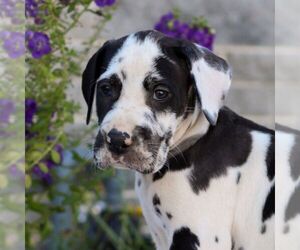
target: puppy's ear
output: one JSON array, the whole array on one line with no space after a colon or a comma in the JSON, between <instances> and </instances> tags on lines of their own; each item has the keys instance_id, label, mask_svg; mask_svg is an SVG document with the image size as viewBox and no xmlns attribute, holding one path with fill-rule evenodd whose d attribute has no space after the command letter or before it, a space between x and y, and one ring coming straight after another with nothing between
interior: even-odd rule
<instances>
[{"instance_id":1,"label":"puppy's ear","mask_svg":"<svg viewBox=\"0 0 300 250\"><path fill-rule=\"evenodd\" d=\"M222 106L226 96L231 84L231 71L227 62L223 59L217 56L207 49L198 45L185 41L181 41L180 54L184 56L186 61L193 81L197 90L199 99L203 113L211 125L216 125L219 111Z\"/></svg>"},{"instance_id":2,"label":"puppy's ear","mask_svg":"<svg viewBox=\"0 0 300 250\"><path fill-rule=\"evenodd\" d=\"M109 42L106 42L90 59L82 75L82 89L83 95L88 107L87 115L86 119L86 123L89 124L90 118L91 116L94 97L97 80L104 70L103 66L105 53L107 49L108 45Z\"/></svg>"}]
</instances>

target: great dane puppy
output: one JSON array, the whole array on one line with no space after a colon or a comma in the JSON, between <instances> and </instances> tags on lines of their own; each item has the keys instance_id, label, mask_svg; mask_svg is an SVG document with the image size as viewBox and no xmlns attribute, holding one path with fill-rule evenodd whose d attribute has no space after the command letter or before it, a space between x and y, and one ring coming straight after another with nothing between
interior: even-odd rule
<instances>
[{"instance_id":1,"label":"great dane puppy","mask_svg":"<svg viewBox=\"0 0 300 250\"><path fill-rule=\"evenodd\" d=\"M274 207L275 197L274 174L274 132L239 116L223 105L224 100L231 84L231 71L226 61L204 48L187 41L167 37L157 31L141 31L116 40L107 41L90 59L83 74L82 91L88 106L87 124L91 117L93 102L95 95L99 127L94 146L94 157L98 168L115 167L136 170L136 190L157 250L194 250L198 249L211 250L269 250L274 249Z\"/></svg>"}]
</instances>

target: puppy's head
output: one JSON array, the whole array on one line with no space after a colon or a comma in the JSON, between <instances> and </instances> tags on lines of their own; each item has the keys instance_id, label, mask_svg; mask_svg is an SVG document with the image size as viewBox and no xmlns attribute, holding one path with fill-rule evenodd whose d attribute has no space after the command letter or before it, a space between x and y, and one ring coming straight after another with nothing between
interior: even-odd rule
<instances>
[{"instance_id":1,"label":"puppy's head","mask_svg":"<svg viewBox=\"0 0 300 250\"><path fill-rule=\"evenodd\" d=\"M202 114L211 125L216 125L219 110L230 85L230 73L226 62L206 49L187 41L170 38L156 31L143 31L119 39L106 42L91 58L83 74L82 87L83 94L88 106L87 123L89 122L92 111L93 101L96 95L96 103L99 129L94 146L94 157L98 166L103 167L112 166L133 169L142 173L152 173L158 171L165 163L170 149L184 134L197 118ZM183 124L187 124L184 130L179 131Z\"/></svg>"}]
</instances>

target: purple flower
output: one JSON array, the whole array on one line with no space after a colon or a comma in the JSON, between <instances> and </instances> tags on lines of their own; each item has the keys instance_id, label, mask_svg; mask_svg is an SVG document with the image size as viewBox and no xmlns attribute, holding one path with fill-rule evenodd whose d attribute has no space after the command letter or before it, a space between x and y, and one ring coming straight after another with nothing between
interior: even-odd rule
<instances>
[{"instance_id":1,"label":"purple flower","mask_svg":"<svg viewBox=\"0 0 300 250\"><path fill-rule=\"evenodd\" d=\"M117 0L94 0L95 4L99 7L104 7L113 5L116 1Z\"/></svg>"},{"instance_id":2,"label":"purple flower","mask_svg":"<svg viewBox=\"0 0 300 250\"><path fill-rule=\"evenodd\" d=\"M23 172L18 168L16 164L14 164L9 167L9 172L10 176L16 179L19 179L24 178L24 172Z\"/></svg>"},{"instance_id":3,"label":"purple flower","mask_svg":"<svg viewBox=\"0 0 300 250\"><path fill-rule=\"evenodd\" d=\"M21 13L22 10L23 12L22 5L22 0L0 0L0 17L7 17L11 18L12 23L15 24L20 24L22 21L21 17L20 19L19 17Z\"/></svg>"},{"instance_id":4,"label":"purple flower","mask_svg":"<svg viewBox=\"0 0 300 250\"><path fill-rule=\"evenodd\" d=\"M212 50L215 36L214 34L210 33L208 29L194 28L189 32L188 37L188 39L194 42L211 50Z\"/></svg>"},{"instance_id":5,"label":"purple flower","mask_svg":"<svg viewBox=\"0 0 300 250\"><path fill-rule=\"evenodd\" d=\"M54 162L48 159L42 162L47 166L47 168L50 170L56 166Z\"/></svg>"},{"instance_id":6,"label":"purple flower","mask_svg":"<svg viewBox=\"0 0 300 250\"><path fill-rule=\"evenodd\" d=\"M33 122L33 118L37 110L37 105L35 100L33 99L26 99L25 102L25 121L26 125L31 125Z\"/></svg>"},{"instance_id":7,"label":"purple flower","mask_svg":"<svg viewBox=\"0 0 300 250\"><path fill-rule=\"evenodd\" d=\"M25 13L26 17L31 17L35 18L37 16L38 12L38 2L35 0L25 0Z\"/></svg>"},{"instance_id":8,"label":"purple flower","mask_svg":"<svg viewBox=\"0 0 300 250\"><path fill-rule=\"evenodd\" d=\"M42 24L44 21L42 17L48 14L47 11L39 7L45 2L42 0L26 0L25 5L25 13L26 17L30 17L34 19L35 24Z\"/></svg>"},{"instance_id":9,"label":"purple flower","mask_svg":"<svg viewBox=\"0 0 300 250\"><path fill-rule=\"evenodd\" d=\"M5 40L9 38L10 37L10 33L11 32L7 31L3 30L5 31L0 31L0 39L4 41Z\"/></svg>"},{"instance_id":10,"label":"purple flower","mask_svg":"<svg viewBox=\"0 0 300 250\"><path fill-rule=\"evenodd\" d=\"M33 167L32 172L38 177L46 184L48 185L52 184L52 177L50 173L48 172L49 173L45 173L39 168L40 167L36 165L36 166Z\"/></svg>"},{"instance_id":11,"label":"purple flower","mask_svg":"<svg viewBox=\"0 0 300 250\"><path fill-rule=\"evenodd\" d=\"M11 114L15 112L16 108L15 109L15 105L13 101L9 99L0 99L0 124L8 124L10 119Z\"/></svg>"},{"instance_id":12,"label":"purple flower","mask_svg":"<svg viewBox=\"0 0 300 250\"><path fill-rule=\"evenodd\" d=\"M174 16L172 12L170 12L162 16L159 22L155 24L155 27L154 27L156 30L166 34L166 33L170 32L170 25L173 20L174 20Z\"/></svg>"},{"instance_id":13,"label":"purple flower","mask_svg":"<svg viewBox=\"0 0 300 250\"><path fill-rule=\"evenodd\" d=\"M25 54L25 43L24 34L17 32L2 31L0 35L0 37L3 41L3 46L4 50L8 53L9 57L14 59L18 58L24 54Z\"/></svg>"},{"instance_id":14,"label":"purple flower","mask_svg":"<svg viewBox=\"0 0 300 250\"><path fill-rule=\"evenodd\" d=\"M178 20L179 16L171 12L169 12L161 17L159 21L155 24L154 28L168 36L176 38L185 39L189 40L205 47L211 50L213 45L215 35L211 32L206 22L206 20L202 18L200 24L200 21L196 24L191 25L187 23L182 22Z\"/></svg>"},{"instance_id":15,"label":"purple flower","mask_svg":"<svg viewBox=\"0 0 300 250\"><path fill-rule=\"evenodd\" d=\"M45 55L50 53L51 51L50 39L49 38L45 33L40 32L26 31L26 35L25 36L27 44L27 46L33 57L37 59L40 58Z\"/></svg>"},{"instance_id":16,"label":"purple flower","mask_svg":"<svg viewBox=\"0 0 300 250\"><path fill-rule=\"evenodd\" d=\"M174 19L175 18L173 13L171 12L169 12L167 13L161 17L160 22L165 23L169 22L169 21Z\"/></svg>"}]
</instances>

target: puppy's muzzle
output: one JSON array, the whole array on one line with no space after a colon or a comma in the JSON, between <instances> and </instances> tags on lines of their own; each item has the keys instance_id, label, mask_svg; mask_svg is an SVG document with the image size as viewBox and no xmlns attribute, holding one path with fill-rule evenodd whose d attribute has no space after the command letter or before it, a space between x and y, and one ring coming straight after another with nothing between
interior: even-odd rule
<instances>
[{"instance_id":1,"label":"puppy's muzzle","mask_svg":"<svg viewBox=\"0 0 300 250\"><path fill-rule=\"evenodd\" d=\"M108 149L113 153L119 155L125 153L132 144L131 136L126 132L122 132L114 128L108 132L106 136L106 140L108 144Z\"/></svg>"}]
</instances>

